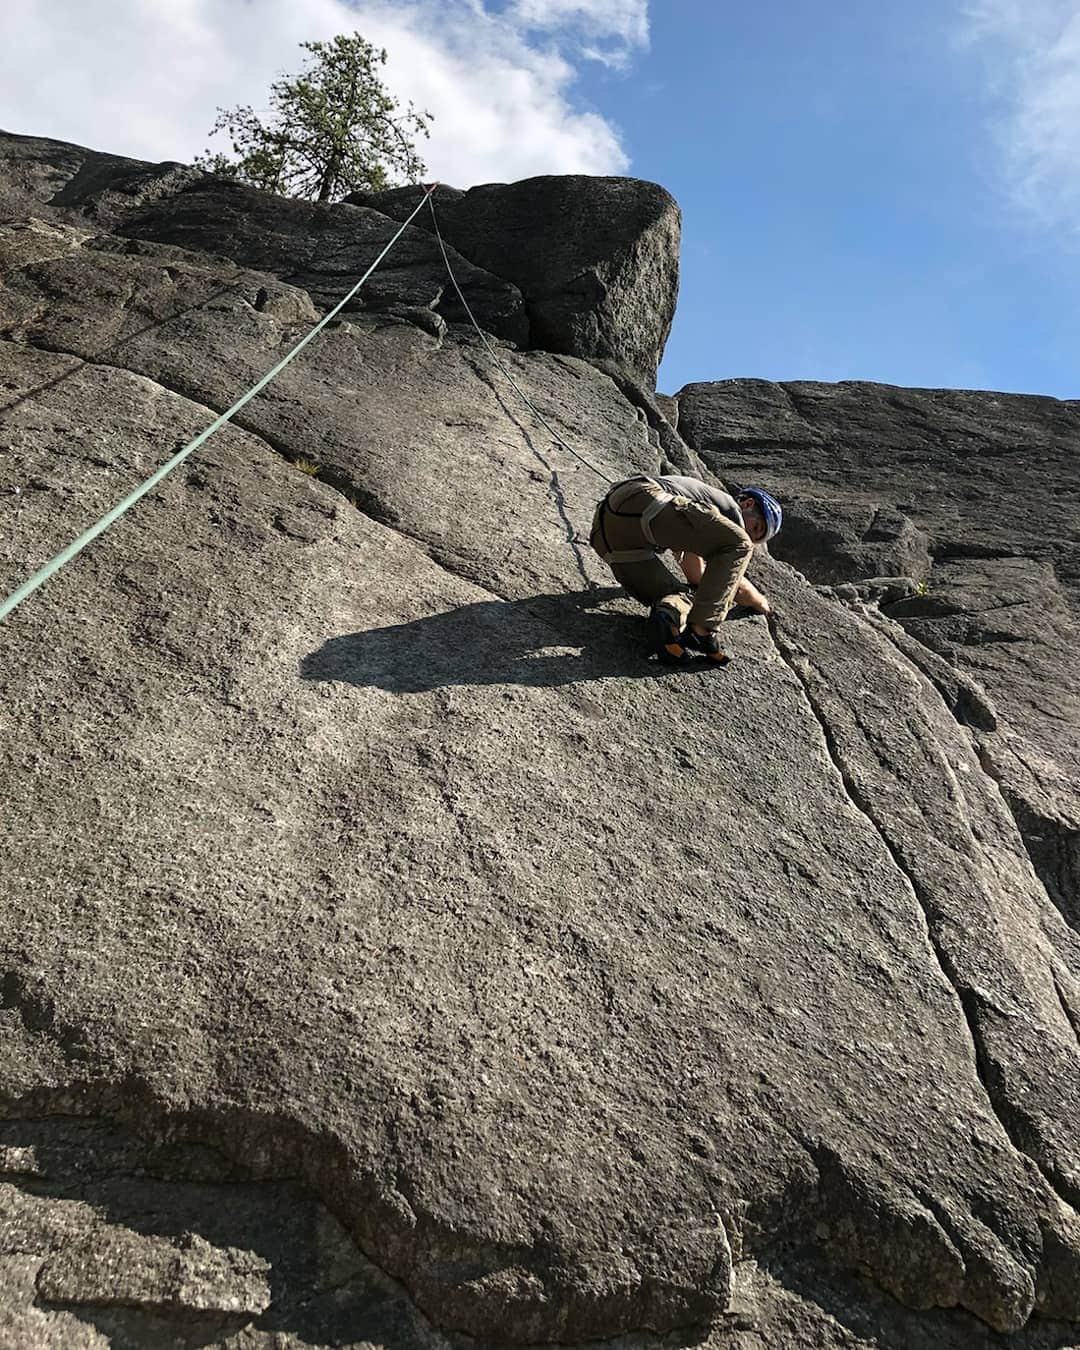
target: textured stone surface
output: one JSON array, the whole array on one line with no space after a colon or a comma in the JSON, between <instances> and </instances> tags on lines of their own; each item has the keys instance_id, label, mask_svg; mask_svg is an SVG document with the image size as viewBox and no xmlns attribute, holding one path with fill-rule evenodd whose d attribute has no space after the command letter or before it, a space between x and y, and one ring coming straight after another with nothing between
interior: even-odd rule
<instances>
[{"instance_id":1,"label":"textured stone surface","mask_svg":"<svg viewBox=\"0 0 1080 1350\"><path fill-rule=\"evenodd\" d=\"M199 170L173 162L156 164L103 153L67 143L41 138L20 136L0 131L0 222L35 215L57 220L91 219L99 228L111 225L131 211L177 191L205 176Z\"/></svg>"},{"instance_id":2,"label":"textured stone surface","mask_svg":"<svg viewBox=\"0 0 1080 1350\"><path fill-rule=\"evenodd\" d=\"M369 1265L327 1209L293 1183L256 1182L210 1150L141 1142L96 1122L25 1120L0 1123L0 1149L33 1155L32 1171L8 1171L0 1157L0 1344L7 1349L136 1346L143 1350L219 1345L278 1350L282 1347L375 1346L425 1350L446 1343L427 1326L403 1291Z\"/></svg>"},{"instance_id":3,"label":"textured stone surface","mask_svg":"<svg viewBox=\"0 0 1080 1350\"><path fill-rule=\"evenodd\" d=\"M37 1278L37 1292L45 1302L106 1307L121 1306L172 1311L198 1316L253 1318L263 1312L271 1301L265 1277L266 1265L232 1249L220 1249L191 1234L175 1243L145 1239L139 1235L89 1233L82 1242L69 1242L44 1262Z\"/></svg>"},{"instance_id":4,"label":"textured stone surface","mask_svg":"<svg viewBox=\"0 0 1080 1350\"><path fill-rule=\"evenodd\" d=\"M1080 581L1080 542L1077 538L1076 444L1080 431L1080 404L1045 397L952 390L927 390L851 382L831 385L800 381L777 384L755 380L731 380L685 387L678 395L680 433L738 483L766 475L777 478L801 515L803 501L823 520L838 511L838 531L852 541L874 530L875 512L884 515L883 532L893 534L901 515L931 538L934 555L1047 558L1070 586ZM818 557L800 549L797 563L811 572L831 567L833 548L823 547ZM784 530L785 547L802 537ZM877 567L880 574L903 569ZM863 528L847 527L849 517Z\"/></svg>"},{"instance_id":5,"label":"textured stone surface","mask_svg":"<svg viewBox=\"0 0 1080 1350\"><path fill-rule=\"evenodd\" d=\"M251 1320L204 1333L203 1344L444 1345L463 1333L498 1344L667 1336L705 1345L988 1345L999 1330L1034 1350L1064 1346L1080 1313L1080 1102L1077 1097L1080 944L1049 863L1018 813L1006 764L1022 697L1032 721L1059 708L1021 681L983 680L958 637L958 613L999 624L993 596L1058 579L1061 624L1070 622L1065 514L1032 553L983 544L975 570L947 577L938 518L879 494L913 529L881 528L859 577L761 558L753 572L776 612L731 623L728 671L668 672L642 658L642 619L580 542L602 483L538 427L468 336L363 311L328 329L261 396L2 625L10 671L0 719L0 890L0 1166L16 1326L140 1341L127 1318L153 1317L153 1336L174 1335L162 1266L141 1308L48 1304L24 1296L58 1249L37 1203L93 1180L119 1147L87 1138L57 1150L26 1122L62 1114L119 1121L150 1151L193 1146L191 1185L296 1186L346 1230L393 1305L360 1294L330 1329L274 1310L316 1296L318 1236L291 1236L296 1275L211 1197L151 1225L119 1212L101 1251L175 1252L184 1232L210 1245L219 1306L224 1269L265 1270L270 1305L180 1313ZM231 403L305 330L316 313L308 290L177 244L111 237L71 221L11 225L0 237L0 591L4 594ZM695 461L647 390L586 360L500 348L550 425L610 476ZM694 433L713 466L738 483L755 448L718 450ZM922 547L933 561L926 595L888 542ZM870 482L845 496L865 541Z\"/></svg>"},{"instance_id":6,"label":"textured stone surface","mask_svg":"<svg viewBox=\"0 0 1080 1350\"><path fill-rule=\"evenodd\" d=\"M637 179L570 176L538 177L511 184L487 184L463 192L440 188L435 199L443 238L474 264L514 283L526 298L533 347L593 359L614 360L652 390L673 317L677 298L681 223L678 205L664 189ZM359 194L349 199L403 220L415 205L419 190L406 188L377 194ZM433 229L429 210L416 219L425 229Z\"/></svg>"},{"instance_id":7,"label":"textured stone surface","mask_svg":"<svg viewBox=\"0 0 1080 1350\"><path fill-rule=\"evenodd\" d=\"M1080 467L1080 403L1041 397L945 390L918 390L854 383L831 385L737 380L689 386L678 395L679 429L712 465L739 482L763 478L784 496L788 523L773 549L816 581L841 583L881 574L907 574L924 594L884 600L884 609L925 646L974 682L1003 715L978 739L983 768L1001 784L1047 890L1071 926L1080 927L1080 822L1076 786L1080 778L1080 676L1072 656L1080 640Z\"/></svg>"},{"instance_id":8,"label":"textured stone surface","mask_svg":"<svg viewBox=\"0 0 1080 1350\"><path fill-rule=\"evenodd\" d=\"M307 291L324 311L338 302L391 239L398 227L392 219L371 209L346 204L326 205L283 200L226 180L206 178L183 191L128 215L119 228L128 236L180 245L186 248L223 254L239 263L272 273ZM384 263L350 304L353 309L438 311L447 321L464 322L468 317L450 288L445 265L435 242L427 232L411 225ZM450 249L451 264L477 318L487 331L522 345L528 344L529 326L520 292L514 285L477 267Z\"/></svg>"},{"instance_id":9,"label":"textured stone surface","mask_svg":"<svg viewBox=\"0 0 1080 1350\"><path fill-rule=\"evenodd\" d=\"M522 346L614 363L651 390L674 314L678 290L679 210L673 199L659 186L632 179L563 176L473 188L466 192L440 186L436 199L451 266L472 312L486 331ZM0 219L33 216L105 228L133 237L211 253L276 275L306 289L320 308L329 308L349 289L421 199L419 188L358 195L334 206L288 201L176 164L153 165L46 140L0 134ZM350 307L388 312L419 324L469 322L432 235L432 216L426 207Z\"/></svg>"},{"instance_id":10,"label":"textured stone surface","mask_svg":"<svg viewBox=\"0 0 1080 1350\"><path fill-rule=\"evenodd\" d=\"M315 1350L330 1344L344 1350L468 1350L477 1343L435 1329L418 1313L405 1292L366 1262L325 1208L295 1184L255 1182L210 1150L136 1140L96 1122L25 1120L0 1123L0 1157L33 1158L30 1168L8 1170L0 1160L0 1346L8 1350L101 1350L109 1345L161 1350L210 1345L248 1350ZM705 1335L693 1331L665 1339L636 1334L607 1342L618 1350L655 1350L659 1346L697 1346L704 1350L788 1350L794 1346L830 1350L992 1350L1003 1341L970 1315L908 1312L868 1280L789 1254L766 1264L744 1259L735 1273L730 1305ZM57 1303L45 1295L45 1272L79 1251L181 1252L186 1245L229 1253L228 1264L256 1266L273 1291L268 1307L222 1317L169 1301L169 1267L155 1281L151 1264L139 1270L150 1306L114 1301L90 1286L87 1301ZM1074 1350L1080 1340L1068 1325L1041 1320L1009 1338L1010 1350Z\"/></svg>"}]
</instances>

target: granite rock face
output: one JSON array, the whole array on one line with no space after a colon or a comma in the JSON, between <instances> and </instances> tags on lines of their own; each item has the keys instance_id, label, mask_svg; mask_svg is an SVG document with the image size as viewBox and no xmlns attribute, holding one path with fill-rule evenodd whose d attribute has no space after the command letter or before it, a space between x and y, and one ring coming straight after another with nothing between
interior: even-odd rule
<instances>
[{"instance_id":1,"label":"granite rock face","mask_svg":"<svg viewBox=\"0 0 1080 1350\"><path fill-rule=\"evenodd\" d=\"M0 219L11 220L31 215L55 221L90 220L107 229L131 213L207 177L198 169L173 162L153 164L48 139L13 135L0 131Z\"/></svg>"},{"instance_id":2,"label":"granite rock face","mask_svg":"<svg viewBox=\"0 0 1080 1350\"><path fill-rule=\"evenodd\" d=\"M446 241L473 263L513 282L524 296L530 322L531 346L555 352L615 362L652 389L673 319L678 290L678 268L681 219L677 203L663 188L636 179L566 175L537 177L512 184L488 184L464 192L441 188L435 197L441 231ZM416 205L419 190L407 188L349 198L401 219ZM433 230L430 211L423 211L416 223Z\"/></svg>"},{"instance_id":3,"label":"granite rock face","mask_svg":"<svg viewBox=\"0 0 1080 1350\"><path fill-rule=\"evenodd\" d=\"M993 725L976 728L982 767L1000 784L1047 890L1072 928L1080 928L1080 675L1073 655L1080 641L1080 403L1041 397L945 390L914 390L857 383L835 385L736 380L689 386L678 395L678 428L710 465L738 482L765 479L786 499L787 523L773 550L818 583L849 582L877 576L908 575L919 592L882 604L882 610L920 643L979 685L1000 714Z\"/></svg>"},{"instance_id":4,"label":"granite rock face","mask_svg":"<svg viewBox=\"0 0 1080 1350\"><path fill-rule=\"evenodd\" d=\"M0 991L0 1331L27 1345L445 1346L613 1340L641 1348L672 1331L709 1347L873 1345L1063 1347L1080 1324L1080 955L1066 835L1033 832L1065 809L1055 730L1069 710L1067 684L1039 692L1017 664L978 667L970 633L1005 632L995 596L1058 596L1037 612L1072 631L1066 514L1032 551L999 520L959 551L942 518L847 474L843 568L827 551L753 564L776 612L730 623L728 671L669 672L643 658L643 620L581 541L604 482L535 421L469 328L403 308L355 310L329 328L209 442L3 622L7 679L0 726ZM192 204L217 200L218 185L197 181L161 198L192 227L166 240L136 229L159 206L139 203L105 229L79 208L49 206L0 227L0 593L6 594L224 410L306 332L328 300L325 269L284 281L292 247L256 253L300 218L288 202L215 241ZM551 427L608 477L707 463L732 484L752 476L825 503L796 440L754 438L750 412L724 450L693 424L692 395L661 404L619 367L498 341L499 356ZM373 206L339 214L374 248Z\"/></svg>"},{"instance_id":5,"label":"granite rock face","mask_svg":"<svg viewBox=\"0 0 1080 1350\"><path fill-rule=\"evenodd\" d=\"M451 267L469 307L485 330L518 346L613 363L651 392L676 307L681 224L678 206L663 188L634 179L563 176L460 190L440 186L435 198ZM51 141L0 134L0 220L34 215L78 225L88 222L122 235L204 251L275 275L305 289L323 310L338 301L423 198L419 188L357 195L333 206L289 201L177 164L150 164ZM425 207L387 260L350 307L385 312L414 321L426 314L428 327L468 321L434 238L431 210Z\"/></svg>"},{"instance_id":6,"label":"granite rock face","mask_svg":"<svg viewBox=\"0 0 1080 1350\"><path fill-rule=\"evenodd\" d=\"M190 249L224 254L235 262L271 273L307 291L322 310L331 309L394 235L395 223L376 211L346 204L324 205L280 199L224 179L206 178L176 195L129 214L119 228L128 237L174 244ZM447 270L430 234L411 226L350 307L403 314L404 318L426 310L432 320L461 322L467 317L453 293L447 298ZM451 265L475 315L486 331L522 346L529 345L529 324L519 289L451 252Z\"/></svg>"}]
</instances>

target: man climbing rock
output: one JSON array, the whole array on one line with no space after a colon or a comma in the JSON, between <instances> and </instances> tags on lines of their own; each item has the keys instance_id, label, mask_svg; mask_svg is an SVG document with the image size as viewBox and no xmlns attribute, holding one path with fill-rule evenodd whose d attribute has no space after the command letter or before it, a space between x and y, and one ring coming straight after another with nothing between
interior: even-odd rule
<instances>
[{"instance_id":1,"label":"man climbing rock","mask_svg":"<svg viewBox=\"0 0 1080 1350\"><path fill-rule=\"evenodd\" d=\"M717 665L728 662L716 632L735 601L762 614L771 612L767 598L743 577L755 545L774 537L782 523L781 505L761 488L745 488L735 497L694 477L640 475L615 484L596 508L589 543L606 562L627 593L650 608L650 623L657 652L663 660L682 666L699 654ZM689 594L657 555L670 548L693 592Z\"/></svg>"}]
</instances>

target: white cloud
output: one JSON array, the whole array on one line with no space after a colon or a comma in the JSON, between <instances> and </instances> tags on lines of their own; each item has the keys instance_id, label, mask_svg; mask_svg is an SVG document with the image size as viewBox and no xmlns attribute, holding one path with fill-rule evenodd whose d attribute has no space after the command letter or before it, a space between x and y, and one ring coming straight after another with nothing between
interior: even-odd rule
<instances>
[{"instance_id":1,"label":"white cloud","mask_svg":"<svg viewBox=\"0 0 1080 1350\"><path fill-rule=\"evenodd\" d=\"M506 13L511 20L526 29L536 31L566 30L579 33L582 41L581 55L617 68L624 68L636 52L647 48L649 41L648 0L515 0Z\"/></svg>"},{"instance_id":2,"label":"white cloud","mask_svg":"<svg viewBox=\"0 0 1080 1350\"><path fill-rule=\"evenodd\" d=\"M964 8L965 42L982 56L989 87L997 109L995 127L1007 189L1014 204L1048 228L1061 228L1080 237L1080 0L977 0Z\"/></svg>"},{"instance_id":3,"label":"white cloud","mask_svg":"<svg viewBox=\"0 0 1080 1350\"><path fill-rule=\"evenodd\" d=\"M647 0L548 0L543 21L536 0L518 0L500 13L481 0L170 0L6 0L0 63L0 128L60 139L139 158L188 160L205 148L217 106L265 105L269 84L279 73L300 69L299 42L355 30L390 53L383 77L395 95L435 114L431 139L419 146L432 177L460 186L545 173L619 173L629 165L614 125L574 101L586 45L599 48L608 64L620 64L647 43Z\"/></svg>"}]
</instances>

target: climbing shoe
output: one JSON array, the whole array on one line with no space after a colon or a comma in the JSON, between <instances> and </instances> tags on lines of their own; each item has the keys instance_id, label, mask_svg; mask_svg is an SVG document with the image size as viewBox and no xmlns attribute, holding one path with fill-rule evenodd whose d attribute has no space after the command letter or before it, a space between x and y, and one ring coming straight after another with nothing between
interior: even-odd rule
<instances>
[{"instance_id":1,"label":"climbing shoe","mask_svg":"<svg viewBox=\"0 0 1080 1350\"><path fill-rule=\"evenodd\" d=\"M720 646L718 635L714 630L702 635L698 634L688 625L682 636L682 643L688 652L702 654L710 663L720 666L728 664L731 658Z\"/></svg>"},{"instance_id":2,"label":"climbing shoe","mask_svg":"<svg viewBox=\"0 0 1080 1350\"><path fill-rule=\"evenodd\" d=\"M689 664L692 659L686 643L688 633L683 631L681 617L674 611L666 606L657 604L652 607L649 618L651 644L658 658L665 664L682 665Z\"/></svg>"}]
</instances>

